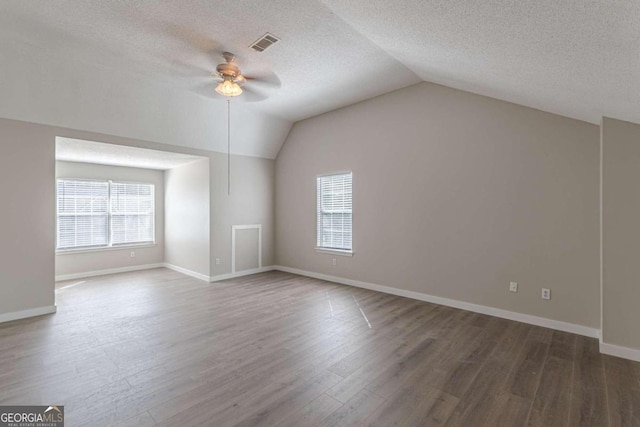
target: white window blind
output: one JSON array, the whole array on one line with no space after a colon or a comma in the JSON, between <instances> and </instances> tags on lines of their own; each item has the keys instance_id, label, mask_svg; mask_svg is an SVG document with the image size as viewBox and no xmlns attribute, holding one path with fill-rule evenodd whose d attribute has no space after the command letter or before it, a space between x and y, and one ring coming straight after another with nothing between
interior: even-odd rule
<instances>
[{"instance_id":1,"label":"white window blind","mask_svg":"<svg viewBox=\"0 0 640 427\"><path fill-rule=\"evenodd\" d=\"M111 229L112 245L120 245L144 243L151 243L154 239L154 186L150 184L133 183L111 182Z\"/></svg>"},{"instance_id":2,"label":"white window blind","mask_svg":"<svg viewBox=\"0 0 640 427\"><path fill-rule=\"evenodd\" d=\"M317 244L318 248L352 251L352 172L321 176L317 177Z\"/></svg>"},{"instance_id":3,"label":"white window blind","mask_svg":"<svg viewBox=\"0 0 640 427\"><path fill-rule=\"evenodd\" d=\"M106 247L154 242L154 184L63 179L57 181L57 250L64 250Z\"/></svg>"},{"instance_id":4,"label":"white window blind","mask_svg":"<svg viewBox=\"0 0 640 427\"><path fill-rule=\"evenodd\" d=\"M57 185L57 248L62 249L107 246L109 233L108 216L108 205L109 189L108 182L72 180L58 180Z\"/></svg>"}]
</instances>

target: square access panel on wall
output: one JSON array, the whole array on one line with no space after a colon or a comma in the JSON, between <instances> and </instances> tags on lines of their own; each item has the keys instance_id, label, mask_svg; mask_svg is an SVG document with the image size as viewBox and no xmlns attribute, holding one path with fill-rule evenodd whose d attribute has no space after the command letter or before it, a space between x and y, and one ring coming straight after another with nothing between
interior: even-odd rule
<instances>
[{"instance_id":1,"label":"square access panel on wall","mask_svg":"<svg viewBox=\"0 0 640 427\"><path fill-rule=\"evenodd\" d=\"M252 224L250 225L236 225L232 226L232 257L231 261L232 267L232 273L260 268L262 267L262 224Z\"/></svg>"}]
</instances>

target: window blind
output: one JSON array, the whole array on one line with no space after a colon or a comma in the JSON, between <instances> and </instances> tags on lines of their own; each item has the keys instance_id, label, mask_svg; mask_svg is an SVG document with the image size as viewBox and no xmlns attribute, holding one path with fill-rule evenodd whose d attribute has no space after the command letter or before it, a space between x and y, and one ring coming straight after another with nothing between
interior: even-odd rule
<instances>
[{"instance_id":1,"label":"window blind","mask_svg":"<svg viewBox=\"0 0 640 427\"><path fill-rule=\"evenodd\" d=\"M58 180L57 185L57 249L107 246L109 233L108 216L108 205L109 189L108 182L73 180Z\"/></svg>"},{"instance_id":2,"label":"window blind","mask_svg":"<svg viewBox=\"0 0 640 427\"><path fill-rule=\"evenodd\" d=\"M112 245L118 245L138 243L149 243L154 241L154 186L150 184L115 182L111 182L111 231Z\"/></svg>"},{"instance_id":3,"label":"window blind","mask_svg":"<svg viewBox=\"0 0 640 427\"><path fill-rule=\"evenodd\" d=\"M154 184L67 179L57 180L57 249L62 250L118 246L154 242L154 219L155 215Z\"/></svg>"},{"instance_id":4,"label":"window blind","mask_svg":"<svg viewBox=\"0 0 640 427\"><path fill-rule=\"evenodd\" d=\"M352 251L352 172L338 174L321 176L317 177L317 245L320 248Z\"/></svg>"}]
</instances>

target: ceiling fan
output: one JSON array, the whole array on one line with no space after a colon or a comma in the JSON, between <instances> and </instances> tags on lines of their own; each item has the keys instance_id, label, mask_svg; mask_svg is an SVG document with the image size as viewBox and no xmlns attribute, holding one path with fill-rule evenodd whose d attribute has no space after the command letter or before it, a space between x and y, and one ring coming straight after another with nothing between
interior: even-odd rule
<instances>
[{"instance_id":1,"label":"ceiling fan","mask_svg":"<svg viewBox=\"0 0 640 427\"><path fill-rule=\"evenodd\" d=\"M270 86L274 84L267 79L264 80L246 77L242 74L240 69L235 62L236 56L232 53L223 51L222 55L225 62L217 65L216 71L211 74L220 82L214 90L221 95L227 97L227 185L228 195L230 195L231 187L231 122L230 101L231 97L235 97L240 95L244 92L241 86L243 86L249 81L253 84L265 83ZM253 94L257 97L262 95L254 91L249 88L245 88L248 94Z\"/></svg>"},{"instance_id":2,"label":"ceiling fan","mask_svg":"<svg viewBox=\"0 0 640 427\"><path fill-rule=\"evenodd\" d=\"M280 81L274 73L270 72L258 77L250 77L244 76L236 63L236 56L232 53L226 51L222 53L225 62L217 65L216 70L211 75L219 82L215 89L218 94L227 97L227 191L229 196L231 192L231 119L230 102L231 98L244 94L243 98L248 101L259 101L267 98L270 90L276 89L280 87Z\"/></svg>"},{"instance_id":3,"label":"ceiling fan","mask_svg":"<svg viewBox=\"0 0 640 427\"><path fill-rule=\"evenodd\" d=\"M225 62L217 65L216 71L211 74L220 82L215 89L218 94L228 97L240 96L244 92L247 96L248 100L257 100L266 98L266 94L260 89L267 90L279 87L279 81L275 75L267 75L260 77L248 77L243 75L239 67L236 63L236 56L232 53L223 51L222 55Z\"/></svg>"},{"instance_id":4,"label":"ceiling fan","mask_svg":"<svg viewBox=\"0 0 640 427\"><path fill-rule=\"evenodd\" d=\"M235 55L229 52L223 52L222 55L225 59L225 63L219 64L212 76L223 79L222 80L215 89L217 93L226 96L232 97L240 95L243 91L241 87L246 81L246 77L243 76L239 68L235 63Z\"/></svg>"}]
</instances>

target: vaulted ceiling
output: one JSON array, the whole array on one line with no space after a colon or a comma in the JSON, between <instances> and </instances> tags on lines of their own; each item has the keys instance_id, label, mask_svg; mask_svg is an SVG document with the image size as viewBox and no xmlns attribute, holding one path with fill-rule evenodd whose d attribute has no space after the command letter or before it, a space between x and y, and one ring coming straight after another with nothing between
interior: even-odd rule
<instances>
[{"instance_id":1,"label":"vaulted ceiling","mask_svg":"<svg viewBox=\"0 0 640 427\"><path fill-rule=\"evenodd\" d=\"M461 0L288 0L154 1L116 2L77 0L13 0L0 3L0 94L0 116L218 151L226 150L226 102L213 91L215 84L209 75L222 60L219 53L225 50L235 52L244 74L268 78L276 84L257 102L247 102L243 95L231 101L233 153L275 158L293 122L422 81L431 81L595 123L604 115L640 123L640 3L629 1L540 0L536 1L503 0L480 2ZM268 31L282 40L263 53L256 53L247 46Z\"/></svg>"}]
</instances>

